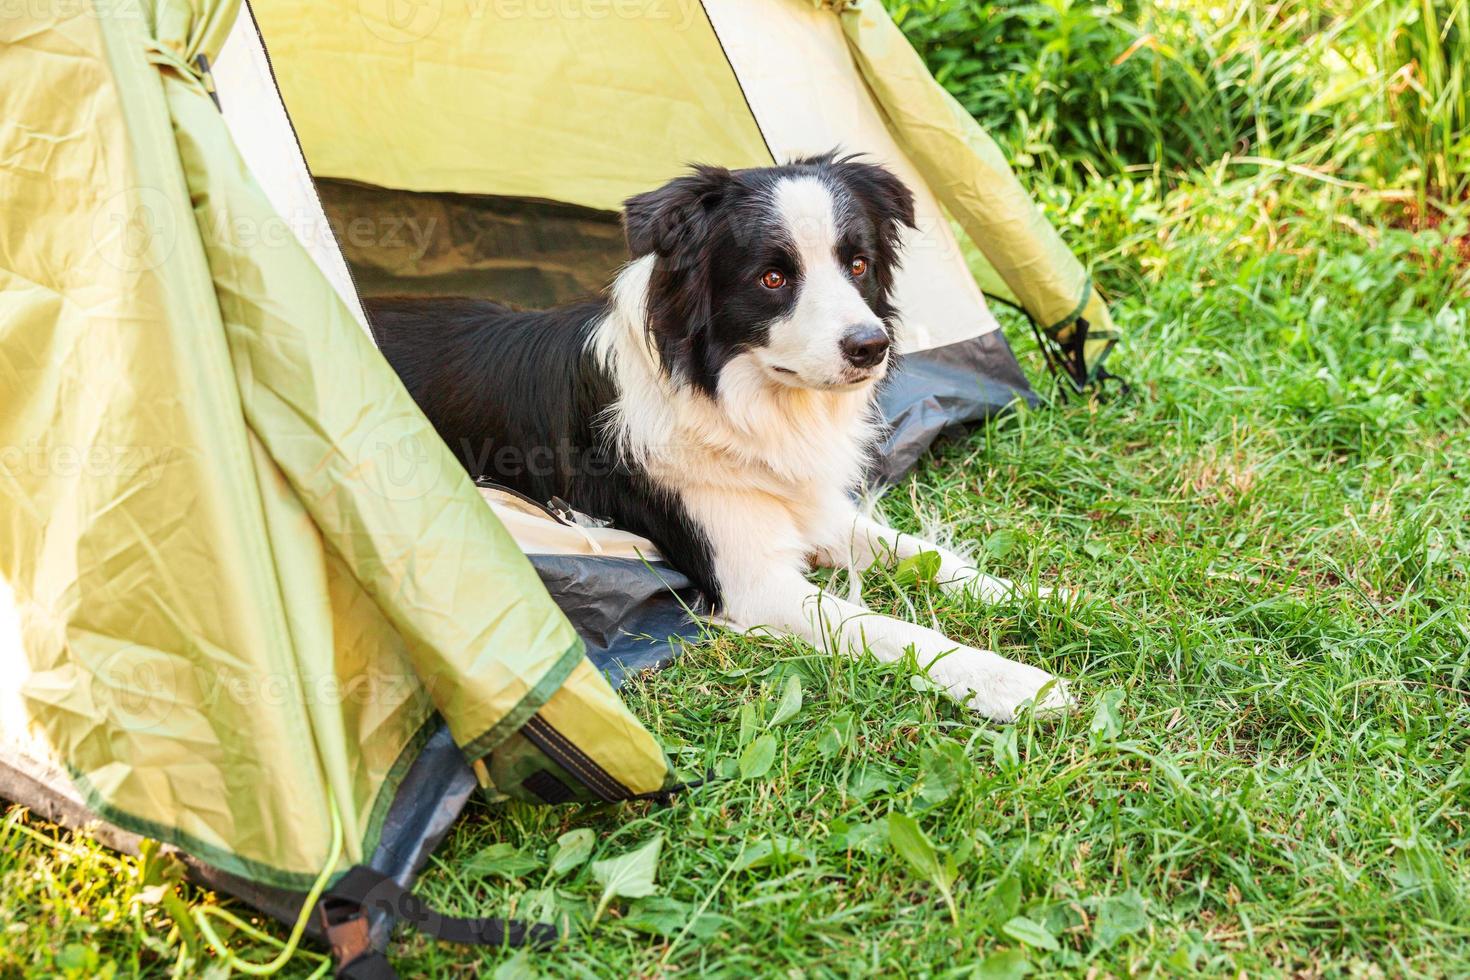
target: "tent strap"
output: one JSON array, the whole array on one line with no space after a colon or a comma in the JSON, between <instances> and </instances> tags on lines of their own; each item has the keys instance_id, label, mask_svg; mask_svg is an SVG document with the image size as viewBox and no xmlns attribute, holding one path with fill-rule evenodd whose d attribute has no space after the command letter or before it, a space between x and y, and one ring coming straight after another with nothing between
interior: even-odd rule
<instances>
[{"instance_id":1,"label":"tent strap","mask_svg":"<svg viewBox=\"0 0 1470 980\"><path fill-rule=\"evenodd\" d=\"M428 936L451 943L486 946L549 946L558 939L558 931L554 926L493 917L453 917L440 914L392 878L363 864L348 870L339 881L325 893L319 907L323 931L331 947L337 977L346 980L396 980L396 975L383 952L372 943L371 912L386 916L390 924L401 922Z\"/></svg>"}]
</instances>

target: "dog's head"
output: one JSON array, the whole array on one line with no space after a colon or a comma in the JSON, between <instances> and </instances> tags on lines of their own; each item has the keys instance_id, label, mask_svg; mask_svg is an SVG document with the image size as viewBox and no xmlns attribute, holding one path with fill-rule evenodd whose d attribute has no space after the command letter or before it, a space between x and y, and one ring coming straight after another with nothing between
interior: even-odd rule
<instances>
[{"instance_id":1,"label":"dog's head","mask_svg":"<svg viewBox=\"0 0 1470 980\"><path fill-rule=\"evenodd\" d=\"M648 324L665 371L714 397L722 371L737 358L747 358L769 384L821 390L849 390L872 385L887 372L897 317L891 298L902 230L914 226L914 198L905 185L886 168L834 153L777 167L734 171L704 165L660 188L625 201L624 227L633 257L655 256L648 290Z\"/></svg>"}]
</instances>

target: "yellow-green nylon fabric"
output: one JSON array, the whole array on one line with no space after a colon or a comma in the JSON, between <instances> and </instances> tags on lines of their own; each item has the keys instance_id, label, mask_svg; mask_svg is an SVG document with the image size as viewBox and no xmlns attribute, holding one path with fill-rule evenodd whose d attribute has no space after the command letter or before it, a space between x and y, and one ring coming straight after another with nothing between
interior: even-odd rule
<instances>
[{"instance_id":1,"label":"yellow-green nylon fabric","mask_svg":"<svg viewBox=\"0 0 1470 980\"><path fill-rule=\"evenodd\" d=\"M1022 306L1037 323L1063 340L1080 314L1090 325L1086 363L1096 364L1118 334L1087 273L1021 185L996 143L956 100L938 84L878 0L847 0L830 6L839 9L849 47L892 132L947 210L963 227L991 268L976 270L984 291Z\"/></svg>"},{"instance_id":2,"label":"yellow-green nylon fabric","mask_svg":"<svg viewBox=\"0 0 1470 980\"><path fill-rule=\"evenodd\" d=\"M326 858L328 812L324 784L298 687L300 676L264 525L265 504L206 270L187 213L188 190L178 165L159 72L148 59L153 40L141 18L99 19L78 4L47 16L5 18L0 75L0 203L0 446L4 447L0 561L19 610L24 646L4 648L3 684L20 686L4 721L6 739L34 735L76 778L93 803L169 830L182 840L254 861L284 876L311 874ZM294 818L278 811L288 799Z\"/></svg>"},{"instance_id":3,"label":"yellow-green nylon fabric","mask_svg":"<svg viewBox=\"0 0 1470 980\"><path fill-rule=\"evenodd\" d=\"M64 5L0 22L0 436L0 572L15 596L24 644L0 648L0 739L27 739L69 770L90 804L116 823L177 844L218 866L262 883L301 888L328 859L330 798L336 799L348 841L343 865L361 861L374 845L384 802L436 708L459 743L483 754L516 729L584 660L576 634L386 364L246 172L193 64L232 19L234 4L157 2L151 5ZM658 745L633 721L640 750L663 765ZM607 709L620 732L631 719L619 705Z\"/></svg>"},{"instance_id":4,"label":"yellow-green nylon fabric","mask_svg":"<svg viewBox=\"0 0 1470 980\"><path fill-rule=\"evenodd\" d=\"M350 179L387 188L538 198L615 211L627 197L659 185L698 161L740 167L771 165L772 159L701 5L696 2L569 4L526 2L402 4L391 0L258 0L252 5L285 102L314 176Z\"/></svg>"}]
</instances>

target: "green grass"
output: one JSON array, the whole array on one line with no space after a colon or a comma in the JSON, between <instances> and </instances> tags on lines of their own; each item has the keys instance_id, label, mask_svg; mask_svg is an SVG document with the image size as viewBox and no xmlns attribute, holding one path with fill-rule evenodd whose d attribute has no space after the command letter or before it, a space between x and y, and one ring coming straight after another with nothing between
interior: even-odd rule
<instances>
[{"instance_id":1,"label":"green grass","mask_svg":"<svg viewBox=\"0 0 1470 980\"><path fill-rule=\"evenodd\" d=\"M1414 201L1421 214L1463 200L1470 187L1470 0L1243 0L1237 3L1043 0L885 0L935 72L969 111L993 129L1018 163L1044 174L1048 182L1078 186L1099 175L1130 170L1168 176L1229 159L1246 168L1284 159Z\"/></svg>"},{"instance_id":2,"label":"green grass","mask_svg":"<svg viewBox=\"0 0 1470 980\"><path fill-rule=\"evenodd\" d=\"M627 691L631 705L691 771L712 765L734 776L689 793L667 808L644 804L589 809L472 805L418 889L443 908L464 913L552 913L577 929L558 950L522 956L437 945L403 934L391 953L404 975L794 975L1018 976L1027 966L1038 974L1470 976L1470 270L1456 240L1468 226L1438 177L1426 184L1445 206L1430 223L1398 207L1412 185L1363 168L1342 177L1318 143L1247 165L1210 155L1137 169L1075 143L1037 190L1109 293L1126 335L1113 364L1133 390L1019 414L944 447L883 501L888 516L907 529L942 527L1004 575L1078 590L1072 606L1023 601L988 608L875 579L865 583L869 602L1076 679L1084 702L1076 715L1052 723L987 724L912 682L908 669L822 657L793 643L718 636ZM168 975L187 940L157 895L158 866L110 855L83 834L48 845L9 827L0 830L0 973ZM589 863L552 878L546 865L559 834L584 826L596 834L595 862L663 837L655 897L613 901L593 925L600 892ZM516 878L471 873L471 857L503 841L531 858ZM740 761L763 733L776 742L769 771L739 779ZM802 705L792 720L766 731L783 694L799 683ZM1033 378L1044 383L1040 358L1018 326L1011 333ZM1252 43L1281 52L1298 33L1262 34ZM1341 30L1329 4L1303 32ZM264 961L275 948L240 938L241 953ZM933 847L938 871L927 864L908 817ZM1418 140L1403 141L1405 167L1420 168ZM7 819L48 835L51 829L14 810ZM285 972L303 976L318 964L301 956ZM1333 140L1363 120L1337 116ZM189 904L217 899L186 887ZM1028 57L1019 38L1006 56Z\"/></svg>"}]
</instances>

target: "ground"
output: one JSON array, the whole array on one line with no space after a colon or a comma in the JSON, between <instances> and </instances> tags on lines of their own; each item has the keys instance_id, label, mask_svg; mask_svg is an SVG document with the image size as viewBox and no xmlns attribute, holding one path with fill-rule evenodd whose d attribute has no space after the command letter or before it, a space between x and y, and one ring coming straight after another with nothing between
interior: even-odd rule
<instances>
[{"instance_id":1,"label":"ground","mask_svg":"<svg viewBox=\"0 0 1470 980\"><path fill-rule=\"evenodd\" d=\"M1336 157L1279 155L1281 165L1210 158L1128 170L1085 148L1060 161L1037 161L1029 180L1110 296L1125 337L1110 365L1132 384L1018 413L943 446L881 504L892 521L911 530L943 529L1000 575L1077 590L1071 604L1026 600L987 608L946 598L922 581L866 581L867 600L1076 680L1081 709L1060 721L989 724L925 688L908 667L830 659L792 643L716 636L627 689L631 705L689 772L712 767L723 777L664 806L647 803L588 809L473 804L419 887L446 911L553 914L576 925L563 947L533 955L460 949L401 936L391 953L403 975L981 975L1470 975L1470 307L1463 209L1429 163L1391 178ZM10 810L0 827L0 972L165 976L194 937L177 929L149 868ZM601 903L593 864L661 840L654 895ZM948 27L922 2L904 23L943 76ZM591 863L554 867L557 837L583 827L595 836ZM1008 323L1025 368L1048 396L1054 392L1024 327ZM1330 5L1297 4L1322 18L1275 43L1332 29ZM265 961L277 947L237 934L239 954ZM1035 151L1013 128L999 134L1014 156ZM302 953L283 972L303 976L322 962ZM185 887L183 902L213 905L219 898ZM1251 44L1269 56L1273 36L1261 26Z\"/></svg>"}]
</instances>

